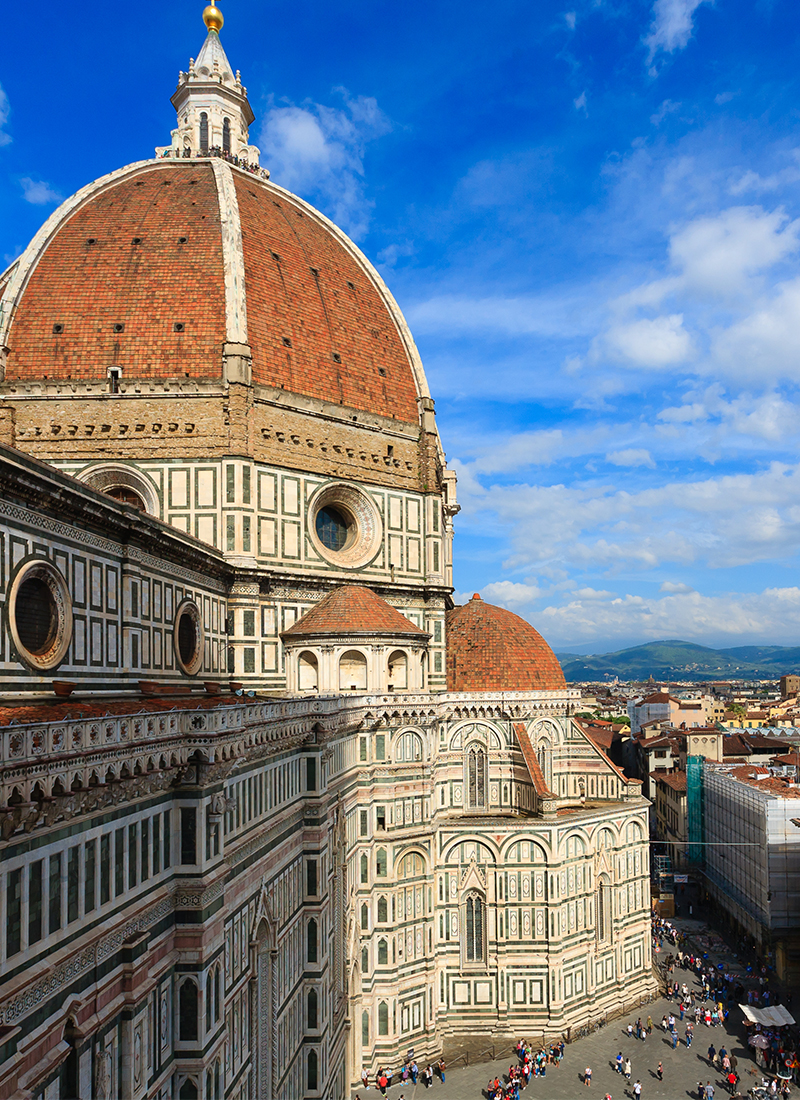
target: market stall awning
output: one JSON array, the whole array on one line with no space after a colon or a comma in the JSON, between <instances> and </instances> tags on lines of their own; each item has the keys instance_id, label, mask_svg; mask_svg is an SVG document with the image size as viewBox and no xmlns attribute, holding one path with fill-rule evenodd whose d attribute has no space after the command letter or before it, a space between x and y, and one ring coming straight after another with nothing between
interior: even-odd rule
<instances>
[{"instance_id":1,"label":"market stall awning","mask_svg":"<svg viewBox=\"0 0 800 1100\"><path fill-rule=\"evenodd\" d=\"M781 1005L758 1008L747 1005L739 1005L746 1019L752 1023L757 1023L767 1027L777 1027L795 1024L795 1018Z\"/></svg>"}]
</instances>

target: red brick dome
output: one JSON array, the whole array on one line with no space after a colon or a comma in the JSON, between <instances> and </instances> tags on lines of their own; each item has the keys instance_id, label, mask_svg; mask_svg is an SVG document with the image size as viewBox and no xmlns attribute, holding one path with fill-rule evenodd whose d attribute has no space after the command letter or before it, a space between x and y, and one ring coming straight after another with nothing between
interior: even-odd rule
<instances>
[{"instance_id":1,"label":"red brick dome","mask_svg":"<svg viewBox=\"0 0 800 1100\"><path fill-rule=\"evenodd\" d=\"M447 676L448 690L462 692L559 690L566 687L564 675L556 656L541 635L525 620L508 610L483 602L477 592L469 602L454 609L447 614Z\"/></svg>"},{"instance_id":2,"label":"red brick dome","mask_svg":"<svg viewBox=\"0 0 800 1100\"><path fill-rule=\"evenodd\" d=\"M220 381L225 351L252 352L252 383L418 424L418 397L429 396L418 355L397 305L371 265L347 237L309 205L264 178L214 158L143 161L94 182L60 206L21 257L0 280L0 346L6 346L5 385L37 381L107 384L111 368L119 369L122 382Z\"/></svg>"}]
</instances>

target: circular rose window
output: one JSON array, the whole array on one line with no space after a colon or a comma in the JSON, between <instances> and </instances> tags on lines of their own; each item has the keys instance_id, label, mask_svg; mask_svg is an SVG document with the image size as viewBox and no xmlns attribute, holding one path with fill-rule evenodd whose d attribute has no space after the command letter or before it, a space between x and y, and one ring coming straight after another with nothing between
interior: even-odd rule
<instances>
[{"instance_id":1,"label":"circular rose window","mask_svg":"<svg viewBox=\"0 0 800 1100\"><path fill-rule=\"evenodd\" d=\"M308 531L311 541L320 556L332 565L352 569L361 567L370 562L379 551L381 538L381 522L377 508L369 496L356 487L338 483L321 487L310 503Z\"/></svg>"},{"instance_id":2,"label":"circular rose window","mask_svg":"<svg viewBox=\"0 0 800 1100\"><path fill-rule=\"evenodd\" d=\"M187 675L195 675L202 665L204 638L202 619L198 605L191 600L185 600L177 607L173 630L173 646L178 665Z\"/></svg>"},{"instance_id":3,"label":"circular rose window","mask_svg":"<svg viewBox=\"0 0 800 1100\"><path fill-rule=\"evenodd\" d=\"M63 661L71 641L73 622L71 601L66 581L60 572L46 560L32 560L23 564L17 572L10 587L8 601L8 625L13 643L21 660L36 670L47 671L55 668Z\"/></svg>"}]
</instances>

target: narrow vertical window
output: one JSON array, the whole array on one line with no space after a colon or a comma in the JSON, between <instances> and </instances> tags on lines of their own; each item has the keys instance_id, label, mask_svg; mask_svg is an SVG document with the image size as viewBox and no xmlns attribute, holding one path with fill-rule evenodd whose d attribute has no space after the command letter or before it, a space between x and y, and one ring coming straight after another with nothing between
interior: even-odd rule
<instances>
[{"instance_id":1,"label":"narrow vertical window","mask_svg":"<svg viewBox=\"0 0 800 1100\"><path fill-rule=\"evenodd\" d=\"M235 528L236 524L235 515L229 513L226 517L226 551L235 551L236 547Z\"/></svg>"},{"instance_id":2,"label":"narrow vertical window","mask_svg":"<svg viewBox=\"0 0 800 1100\"><path fill-rule=\"evenodd\" d=\"M197 860L196 851L196 809L191 807L181 807L181 864L195 864Z\"/></svg>"},{"instance_id":3,"label":"narrow vertical window","mask_svg":"<svg viewBox=\"0 0 800 1100\"><path fill-rule=\"evenodd\" d=\"M362 1013L362 1046L367 1047L369 1044L369 1013L365 1009Z\"/></svg>"},{"instance_id":4,"label":"narrow vertical window","mask_svg":"<svg viewBox=\"0 0 800 1100\"><path fill-rule=\"evenodd\" d=\"M209 137L208 116L206 112L201 112L200 119L199 133L200 141L200 151L207 154L209 145Z\"/></svg>"},{"instance_id":5,"label":"narrow vertical window","mask_svg":"<svg viewBox=\"0 0 800 1100\"><path fill-rule=\"evenodd\" d=\"M21 944L21 868L8 873L6 880L6 954L10 956L19 952Z\"/></svg>"},{"instance_id":6,"label":"narrow vertical window","mask_svg":"<svg viewBox=\"0 0 800 1100\"><path fill-rule=\"evenodd\" d=\"M28 926L28 944L33 944L42 938L42 908L43 886L43 861L39 860L30 865L29 872Z\"/></svg>"},{"instance_id":7,"label":"narrow vertical window","mask_svg":"<svg viewBox=\"0 0 800 1100\"><path fill-rule=\"evenodd\" d=\"M115 897L119 897L123 893L124 887L124 829L118 829L115 831L114 858L114 889Z\"/></svg>"},{"instance_id":8,"label":"narrow vertical window","mask_svg":"<svg viewBox=\"0 0 800 1100\"><path fill-rule=\"evenodd\" d=\"M143 882L150 877L150 852L149 819L146 818L141 821L141 881Z\"/></svg>"},{"instance_id":9,"label":"narrow vertical window","mask_svg":"<svg viewBox=\"0 0 800 1100\"><path fill-rule=\"evenodd\" d=\"M165 811L164 816L163 841L163 865L164 869L168 868L171 864L171 840L170 811Z\"/></svg>"},{"instance_id":10,"label":"narrow vertical window","mask_svg":"<svg viewBox=\"0 0 800 1100\"><path fill-rule=\"evenodd\" d=\"M469 808L485 808L486 802L486 755L483 749L473 745L467 752L467 800Z\"/></svg>"},{"instance_id":11,"label":"narrow vertical window","mask_svg":"<svg viewBox=\"0 0 800 1100\"><path fill-rule=\"evenodd\" d=\"M365 852L360 857L360 880L361 884L368 884L368 858Z\"/></svg>"},{"instance_id":12,"label":"narrow vertical window","mask_svg":"<svg viewBox=\"0 0 800 1100\"><path fill-rule=\"evenodd\" d=\"M242 551L248 554L251 550L251 517L245 514L242 518Z\"/></svg>"},{"instance_id":13,"label":"narrow vertical window","mask_svg":"<svg viewBox=\"0 0 800 1100\"><path fill-rule=\"evenodd\" d=\"M110 840L109 835L105 835L100 838L100 905L107 903L110 899L110 885L111 869Z\"/></svg>"},{"instance_id":14,"label":"narrow vertical window","mask_svg":"<svg viewBox=\"0 0 800 1100\"><path fill-rule=\"evenodd\" d=\"M80 846L75 846L69 849L68 856L67 881L67 922L71 923L79 918L79 866Z\"/></svg>"},{"instance_id":15,"label":"narrow vertical window","mask_svg":"<svg viewBox=\"0 0 800 1100\"><path fill-rule=\"evenodd\" d=\"M307 1086L310 1091L316 1091L318 1087L318 1060L316 1051L312 1050L308 1052L307 1071Z\"/></svg>"},{"instance_id":16,"label":"narrow vertical window","mask_svg":"<svg viewBox=\"0 0 800 1100\"><path fill-rule=\"evenodd\" d=\"M50 856L49 867L49 915L48 928L50 936L61 928L61 854Z\"/></svg>"},{"instance_id":17,"label":"narrow vertical window","mask_svg":"<svg viewBox=\"0 0 800 1100\"><path fill-rule=\"evenodd\" d=\"M95 907L96 861L96 841L92 840L85 845L84 854L84 878L85 882L84 891L84 913L90 913Z\"/></svg>"},{"instance_id":18,"label":"narrow vertical window","mask_svg":"<svg viewBox=\"0 0 800 1100\"><path fill-rule=\"evenodd\" d=\"M242 466L242 502L248 505L251 501L251 471L249 466Z\"/></svg>"},{"instance_id":19,"label":"narrow vertical window","mask_svg":"<svg viewBox=\"0 0 800 1100\"><path fill-rule=\"evenodd\" d=\"M160 824L160 815L156 814L152 820L152 869L153 875L159 875L161 867L161 847Z\"/></svg>"},{"instance_id":20,"label":"narrow vertical window","mask_svg":"<svg viewBox=\"0 0 800 1100\"><path fill-rule=\"evenodd\" d=\"M197 1016L198 1002L198 991L194 981L188 980L180 987L179 998L179 1037L181 1041L196 1041L198 1036L198 1020Z\"/></svg>"},{"instance_id":21,"label":"narrow vertical window","mask_svg":"<svg viewBox=\"0 0 800 1100\"><path fill-rule=\"evenodd\" d=\"M128 869L128 883L129 889L133 889L137 884L138 862L138 826L134 824L129 826L128 831L128 846L129 850Z\"/></svg>"},{"instance_id":22,"label":"narrow vertical window","mask_svg":"<svg viewBox=\"0 0 800 1100\"><path fill-rule=\"evenodd\" d=\"M231 464L226 466L226 503L235 503L235 466Z\"/></svg>"},{"instance_id":23,"label":"narrow vertical window","mask_svg":"<svg viewBox=\"0 0 800 1100\"><path fill-rule=\"evenodd\" d=\"M307 1027L310 1031L316 1029L318 1025L317 1018L318 996L316 990L312 989L308 991L307 1002Z\"/></svg>"},{"instance_id":24,"label":"narrow vertical window","mask_svg":"<svg viewBox=\"0 0 800 1100\"><path fill-rule=\"evenodd\" d=\"M312 757L308 757L306 760L306 783L307 791L316 791L317 787L316 774L316 759Z\"/></svg>"},{"instance_id":25,"label":"narrow vertical window","mask_svg":"<svg viewBox=\"0 0 800 1100\"><path fill-rule=\"evenodd\" d=\"M378 1010L378 1031L380 1036L388 1036L388 1002L380 1002Z\"/></svg>"},{"instance_id":26,"label":"narrow vertical window","mask_svg":"<svg viewBox=\"0 0 800 1100\"><path fill-rule=\"evenodd\" d=\"M467 962L479 962L483 960L484 954L484 908L482 898L476 894L472 894L467 897L465 909L465 954Z\"/></svg>"},{"instance_id":27,"label":"narrow vertical window","mask_svg":"<svg viewBox=\"0 0 800 1100\"><path fill-rule=\"evenodd\" d=\"M317 921L313 918L309 920L307 927L307 961L310 963L316 963L318 959L317 928Z\"/></svg>"},{"instance_id":28,"label":"narrow vertical window","mask_svg":"<svg viewBox=\"0 0 800 1100\"><path fill-rule=\"evenodd\" d=\"M317 886L317 860L313 860L309 859L306 864L307 878L307 894L312 897L316 896L318 891Z\"/></svg>"}]
</instances>

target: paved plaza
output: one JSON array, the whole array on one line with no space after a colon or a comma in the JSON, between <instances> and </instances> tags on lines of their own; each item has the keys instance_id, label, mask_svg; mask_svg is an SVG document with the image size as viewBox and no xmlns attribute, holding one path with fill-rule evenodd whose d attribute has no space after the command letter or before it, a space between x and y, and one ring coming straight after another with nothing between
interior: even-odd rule
<instances>
[{"instance_id":1,"label":"paved plaza","mask_svg":"<svg viewBox=\"0 0 800 1100\"><path fill-rule=\"evenodd\" d=\"M711 1081L715 1087L715 1100L722 1100L729 1095L720 1072L711 1068L707 1059L707 1050L711 1042L718 1051L722 1045L738 1058L739 1090L744 1094L763 1077L747 1044L739 1009L733 1006L726 1026L696 1026L691 1049L685 1045L685 1024L678 1024L679 1043L676 1050L659 1026L662 1016L672 1011L678 1016L674 1001L657 1000L566 1046L563 1061L559 1067L549 1067L545 1078L533 1078L522 1095L528 1100L569 1100L593 1096L601 1100L608 1091L614 1100L632 1100L634 1082L641 1081L643 1100L681 1100L685 1097L697 1097L697 1083ZM421 1083L394 1084L386 1091L390 1100L422 1100L423 1095L432 1100L470 1100L487 1097L487 1083L497 1075L502 1080L510 1065L518 1060L510 1049L508 1054L494 1062L448 1068L444 1085L436 1076L429 1090ZM643 1024L649 1014L655 1029L645 1042L627 1038L627 1024L641 1017ZM615 1070L615 1058L619 1051L631 1060L632 1075L630 1084ZM696 990L701 986L690 971L675 970L675 979ZM368 1092L361 1088L354 1090L353 1096L365 1100L381 1095L372 1083ZM677 920L689 932L702 928L699 922ZM584 1086L583 1077L587 1065L593 1070L591 1087ZM663 1081L659 1081L655 1071L660 1060L663 1065ZM717 961L729 961L721 954Z\"/></svg>"}]
</instances>

